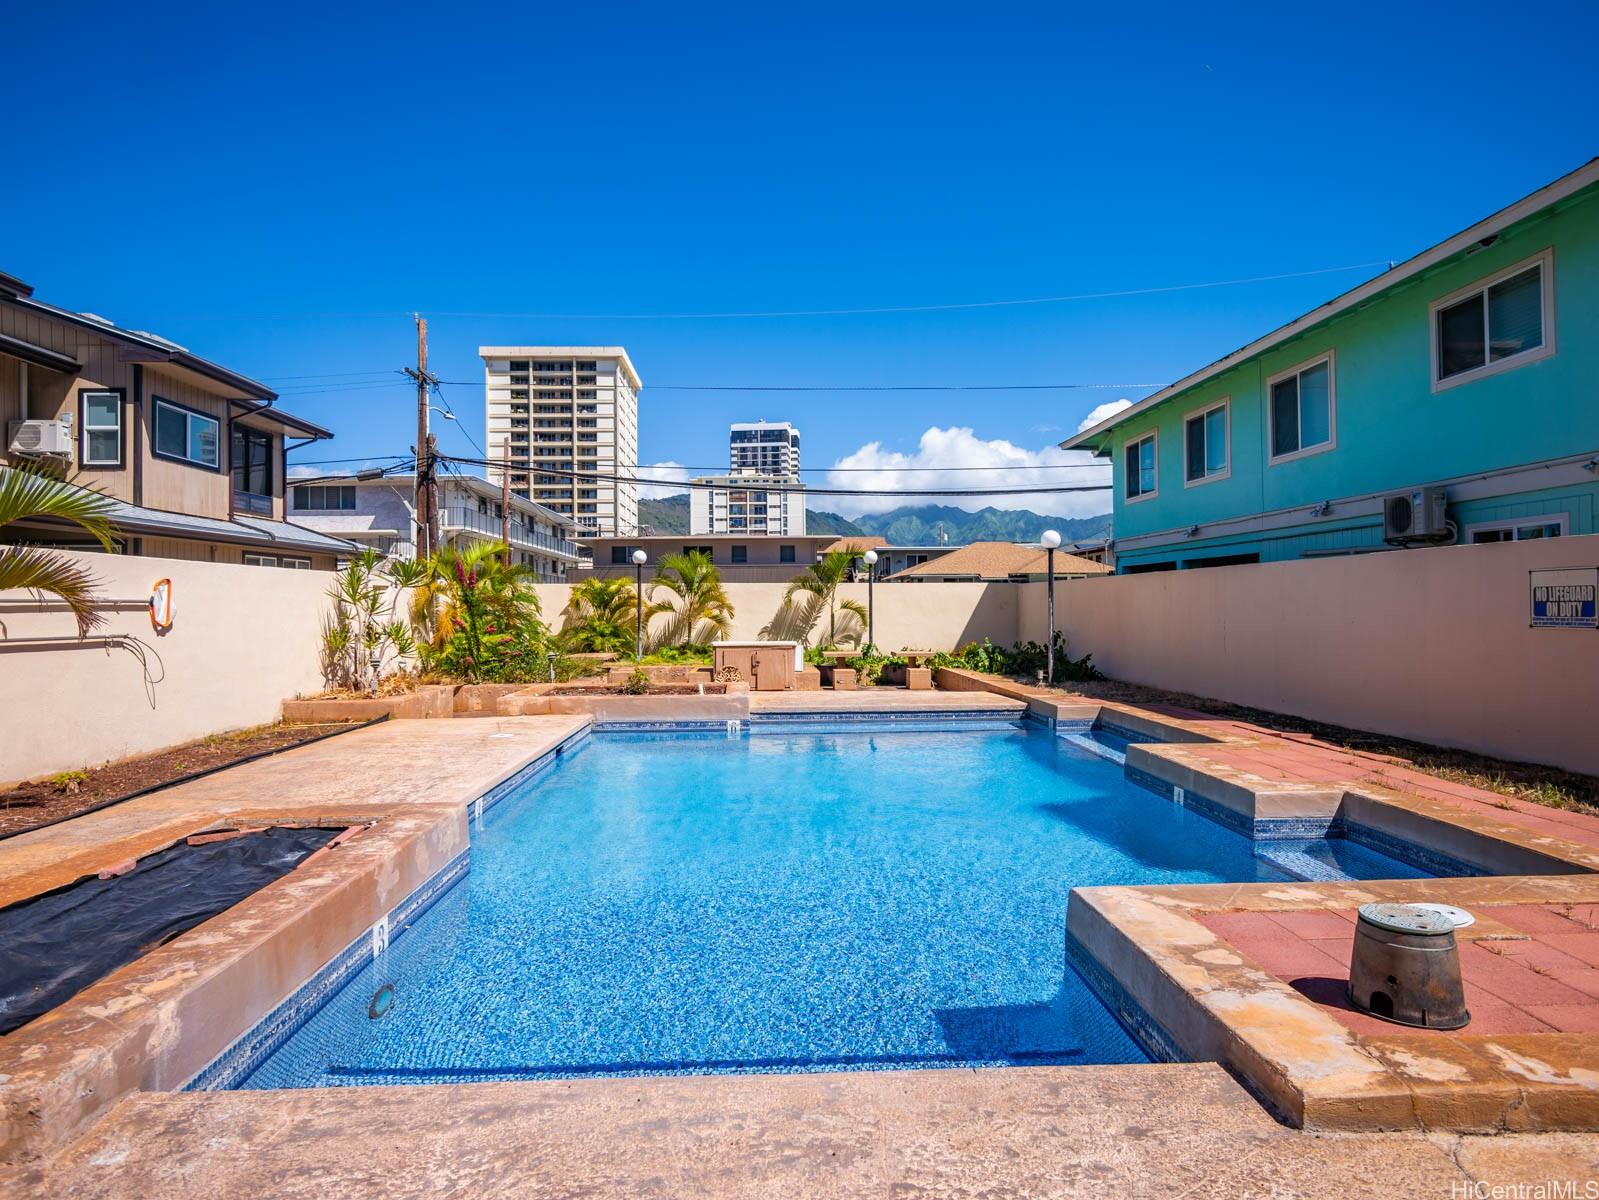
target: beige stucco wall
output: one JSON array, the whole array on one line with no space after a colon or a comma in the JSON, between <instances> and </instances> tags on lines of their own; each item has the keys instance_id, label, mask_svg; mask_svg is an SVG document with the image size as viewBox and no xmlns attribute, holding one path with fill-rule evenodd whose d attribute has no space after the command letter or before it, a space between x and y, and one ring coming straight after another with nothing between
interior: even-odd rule
<instances>
[{"instance_id":1,"label":"beige stucco wall","mask_svg":"<svg viewBox=\"0 0 1599 1200\"><path fill-rule=\"evenodd\" d=\"M874 636L883 649L950 649L985 636L1008 645L1016 638L1018 594L1026 585L971 583L912 584L876 583L874 590ZM724 585L736 613L731 640L753 640L777 612L787 588L786 582L734 582ZM567 603L571 585L548 584L538 586L543 610L552 627L560 628L560 613ZM838 595L867 604L867 584L843 584Z\"/></svg>"},{"instance_id":2,"label":"beige stucco wall","mask_svg":"<svg viewBox=\"0 0 1599 1200\"><path fill-rule=\"evenodd\" d=\"M273 721L283 698L320 689L319 646L321 617L331 608L325 594L332 581L329 573L143 557L73 554L103 580L103 595L119 600L146 598L154 581L167 576L173 580L176 620L168 634L156 636L146 610L112 612L101 633L132 633L152 648L151 672L163 678L153 687L154 707L148 699L140 665L125 649L102 650L96 640L45 649L0 649L0 783L97 764L227 730ZM67 612L39 612L27 592L0 592L0 616L7 638L71 635L76 630Z\"/></svg>"},{"instance_id":3,"label":"beige stucco wall","mask_svg":"<svg viewBox=\"0 0 1599 1200\"><path fill-rule=\"evenodd\" d=\"M1372 555L1072 581L1057 587L1057 614L1074 655L1092 651L1096 664L1114 678L1181 690L1371 731L1599 774L1599 631L1529 628L1529 570L1599 565L1599 537L1566 537L1552 540L1412 550ZM1022 628L1034 637L1042 630L1041 584L1025 603Z\"/></svg>"}]
</instances>

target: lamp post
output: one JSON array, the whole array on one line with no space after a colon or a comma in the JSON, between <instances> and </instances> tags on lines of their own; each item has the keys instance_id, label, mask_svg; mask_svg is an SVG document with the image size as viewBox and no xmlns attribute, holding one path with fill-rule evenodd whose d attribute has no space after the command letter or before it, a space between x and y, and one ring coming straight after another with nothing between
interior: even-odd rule
<instances>
[{"instance_id":1,"label":"lamp post","mask_svg":"<svg viewBox=\"0 0 1599 1200\"><path fill-rule=\"evenodd\" d=\"M1041 543L1046 550L1047 566L1047 612L1048 634L1046 644L1046 680L1049 685L1053 686L1053 643L1055 626L1054 607L1054 555L1062 540L1060 533L1050 528L1041 534Z\"/></svg>"},{"instance_id":2,"label":"lamp post","mask_svg":"<svg viewBox=\"0 0 1599 1200\"><path fill-rule=\"evenodd\" d=\"M633 552L631 559L635 566L636 580L635 597L636 619L636 645L635 660L642 660L643 631L642 569L648 558L644 549L640 548Z\"/></svg>"},{"instance_id":3,"label":"lamp post","mask_svg":"<svg viewBox=\"0 0 1599 1200\"><path fill-rule=\"evenodd\" d=\"M875 651L875 643L873 623L874 612L873 595L873 588L875 576L875 567L879 557L875 549L868 549L863 556L868 572L868 620L867 641L868 647Z\"/></svg>"}]
</instances>

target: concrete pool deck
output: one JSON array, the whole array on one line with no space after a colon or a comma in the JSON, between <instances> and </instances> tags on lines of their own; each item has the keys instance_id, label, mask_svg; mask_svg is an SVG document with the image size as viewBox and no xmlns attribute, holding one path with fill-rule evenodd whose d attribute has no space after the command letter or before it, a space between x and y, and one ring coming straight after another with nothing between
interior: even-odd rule
<instances>
[{"instance_id":1,"label":"concrete pool deck","mask_svg":"<svg viewBox=\"0 0 1599 1200\"><path fill-rule=\"evenodd\" d=\"M7 1196L105 1198L212 1195L237 1200L314 1200L350 1196L785 1198L1044 1196L1238 1197L1248 1195L1368 1197L1465 1195L1473 1182L1503 1187L1573 1181L1578 1191L1599 1173L1599 1138L1567 1134L1482 1137L1436 1134L1314 1135L1283 1128L1215 1064L659 1078L132 1096L60 1158L0 1177Z\"/></svg>"}]
</instances>

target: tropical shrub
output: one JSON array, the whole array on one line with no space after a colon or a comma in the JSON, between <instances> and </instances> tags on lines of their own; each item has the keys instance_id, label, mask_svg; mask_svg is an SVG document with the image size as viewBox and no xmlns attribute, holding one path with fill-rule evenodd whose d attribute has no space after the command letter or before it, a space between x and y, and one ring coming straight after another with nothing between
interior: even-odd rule
<instances>
[{"instance_id":1,"label":"tropical shrub","mask_svg":"<svg viewBox=\"0 0 1599 1200\"><path fill-rule=\"evenodd\" d=\"M714 652L710 644L696 643L662 646L646 656L642 661L649 664L672 665L710 665L714 659Z\"/></svg>"},{"instance_id":2,"label":"tropical shrub","mask_svg":"<svg viewBox=\"0 0 1599 1200\"><path fill-rule=\"evenodd\" d=\"M111 502L101 493L66 482L27 464L0 468L0 528L30 518L53 518L67 521L90 534L108 552L112 550ZM98 608L97 581L91 571L55 551L20 543L0 546L0 591L23 588L56 596L72 611L81 638L105 621Z\"/></svg>"},{"instance_id":3,"label":"tropical shrub","mask_svg":"<svg viewBox=\"0 0 1599 1200\"><path fill-rule=\"evenodd\" d=\"M640 665L632 671L622 685L623 692L629 695L643 695L648 692L650 685L650 676Z\"/></svg>"},{"instance_id":4,"label":"tropical shrub","mask_svg":"<svg viewBox=\"0 0 1599 1200\"><path fill-rule=\"evenodd\" d=\"M863 687L875 686L880 682L883 672L890 667L908 665L908 660L902 655L886 655L880 652L876 646L869 643L861 653L844 661L843 665L857 670L857 683Z\"/></svg>"},{"instance_id":5,"label":"tropical shrub","mask_svg":"<svg viewBox=\"0 0 1599 1200\"><path fill-rule=\"evenodd\" d=\"M553 641L543 621L531 569L524 564L505 564L498 544L484 542L462 549L443 547L433 557L423 583L413 592L413 613L431 634L421 647L422 662L429 670L471 682L511 682L546 678Z\"/></svg>"},{"instance_id":6,"label":"tropical shrub","mask_svg":"<svg viewBox=\"0 0 1599 1200\"><path fill-rule=\"evenodd\" d=\"M853 600L838 600L838 586L848 579L860 551L845 547L827 554L791 581L778 612L759 634L765 639L797 641L809 646L825 615L825 637L818 643L822 646L860 645L868 615L864 606Z\"/></svg>"},{"instance_id":7,"label":"tropical shrub","mask_svg":"<svg viewBox=\"0 0 1599 1200\"><path fill-rule=\"evenodd\" d=\"M563 612L563 626L558 636L562 648L570 652L631 654L635 647L637 608L637 596L632 583L624 578L588 579L573 585L568 603Z\"/></svg>"},{"instance_id":8,"label":"tropical shrub","mask_svg":"<svg viewBox=\"0 0 1599 1200\"><path fill-rule=\"evenodd\" d=\"M727 635L731 629L734 611L720 579L719 573L708 554L697 551L685 554L669 554L662 558L656 575L649 585L646 624L653 615L667 615L668 621L660 639L660 645L704 644ZM664 592L665 599L656 600Z\"/></svg>"},{"instance_id":9,"label":"tropical shrub","mask_svg":"<svg viewBox=\"0 0 1599 1200\"><path fill-rule=\"evenodd\" d=\"M930 656L929 665L934 668L951 667L1031 679L1047 669L1046 649L1042 644L1031 641L1016 644L1008 650L995 645L985 637L983 643L971 643L952 653L940 652ZM1074 660L1068 655L1064 634L1057 630L1053 635L1054 677L1057 681L1083 682L1104 678L1092 662L1092 654Z\"/></svg>"},{"instance_id":10,"label":"tropical shrub","mask_svg":"<svg viewBox=\"0 0 1599 1200\"><path fill-rule=\"evenodd\" d=\"M325 682L330 687L374 692L382 678L400 666L402 660L416 653L416 645L409 625L394 616L401 594L384 561L376 550L369 548L354 556L336 576L328 595L333 602L332 612L323 619L321 665Z\"/></svg>"}]
</instances>

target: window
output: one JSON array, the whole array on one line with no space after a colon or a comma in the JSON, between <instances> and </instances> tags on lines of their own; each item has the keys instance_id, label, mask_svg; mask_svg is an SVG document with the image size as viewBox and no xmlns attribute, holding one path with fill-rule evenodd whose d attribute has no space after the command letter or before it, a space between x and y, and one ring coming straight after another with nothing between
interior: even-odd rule
<instances>
[{"instance_id":1,"label":"window","mask_svg":"<svg viewBox=\"0 0 1599 1200\"><path fill-rule=\"evenodd\" d=\"M303 557L294 557L284 556L281 561L281 566L285 568L308 570L311 568L311 559Z\"/></svg>"},{"instance_id":2,"label":"window","mask_svg":"<svg viewBox=\"0 0 1599 1200\"><path fill-rule=\"evenodd\" d=\"M747 546L741 545L735 545L731 547L731 562L735 564L742 564L747 563Z\"/></svg>"},{"instance_id":3,"label":"window","mask_svg":"<svg viewBox=\"0 0 1599 1200\"><path fill-rule=\"evenodd\" d=\"M234 491L268 498L272 493L272 479L271 460L273 437L265 431L234 425L232 429L230 451Z\"/></svg>"},{"instance_id":4,"label":"window","mask_svg":"<svg viewBox=\"0 0 1599 1200\"><path fill-rule=\"evenodd\" d=\"M1127 444L1124 449L1125 459L1125 495L1128 500L1136 500L1155 494L1157 487L1157 434L1152 432L1138 440Z\"/></svg>"},{"instance_id":5,"label":"window","mask_svg":"<svg viewBox=\"0 0 1599 1200\"><path fill-rule=\"evenodd\" d=\"M713 557L713 550L711 546L703 545L699 546L689 545L685 545L683 552L686 556L696 553L701 553L708 557Z\"/></svg>"},{"instance_id":6,"label":"window","mask_svg":"<svg viewBox=\"0 0 1599 1200\"><path fill-rule=\"evenodd\" d=\"M1333 359L1330 355L1299 366L1268 381L1271 459L1278 460L1332 449L1335 444L1334 429Z\"/></svg>"},{"instance_id":7,"label":"window","mask_svg":"<svg viewBox=\"0 0 1599 1200\"><path fill-rule=\"evenodd\" d=\"M780 563L792 563L796 562L796 548L792 545L783 545L779 547L779 559Z\"/></svg>"},{"instance_id":8,"label":"window","mask_svg":"<svg viewBox=\"0 0 1599 1200\"><path fill-rule=\"evenodd\" d=\"M352 511L356 508L354 486L299 485L293 489L293 507L297 510L323 510Z\"/></svg>"},{"instance_id":9,"label":"window","mask_svg":"<svg viewBox=\"0 0 1599 1200\"><path fill-rule=\"evenodd\" d=\"M1568 518L1566 514L1555 514L1469 525L1466 531L1467 540L1472 544L1540 539L1565 536Z\"/></svg>"},{"instance_id":10,"label":"window","mask_svg":"<svg viewBox=\"0 0 1599 1200\"><path fill-rule=\"evenodd\" d=\"M629 546L612 546L611 551L611 564L630 564L633 552L639 547Z\"/></svg>"},{"instance_id":11,"label":"window","mask_svg":"<svg viewBox=\"0 0 1599 1200\"><path fill-rule=\"evenodd\" d=\"M1524 262L1499 275L1444 298L1431 306L1434 391L1550 356L1554 350L1550 317L1552 310L1552 259L1548 251L1531 263Z\"/></svg>"},{"instance_id":12,"label":"window","mask_svg":"<svg viewBox=\"0 0 1599 1200\"><path fill-rule=\"evenodd\" d=\"M1185 439L1186 451L1185 484L1193 484L1227 477L1230 473L1229 450L1229 402L1224 400L1211 407L1189 416L1185 422Z\"/></svg>"},{"instance_id":13,"label":"window","mask_svg":"<svg viewBox=\"0 0 1599 1200\"><path fill-rule=\"evenodd\" d=\"M115 391L81 391L80 395L81 417L80 466L123 466L122 395Z\"/></svg>"},{"instance_id":14,"label":"window","mask_svg":"<svg viewBox=\"0 0 1599 1200\"><path fill-rule=\"evenodd\" d=\"M215 469L219 467L219 445L220 423L218 419L155 397L155 434L153 451L157 456Z\"/></svg>"},{"instance_id":15,"label":"window","mask_svg":"<svg viewBox=\"0 0 1599 1200\"><path fill-rule=\"evenodd\" d=\"M249 552L244 552L242 561L247 565L274 567L278 565L278 556Z\"/></svg>"}]
</instances>

